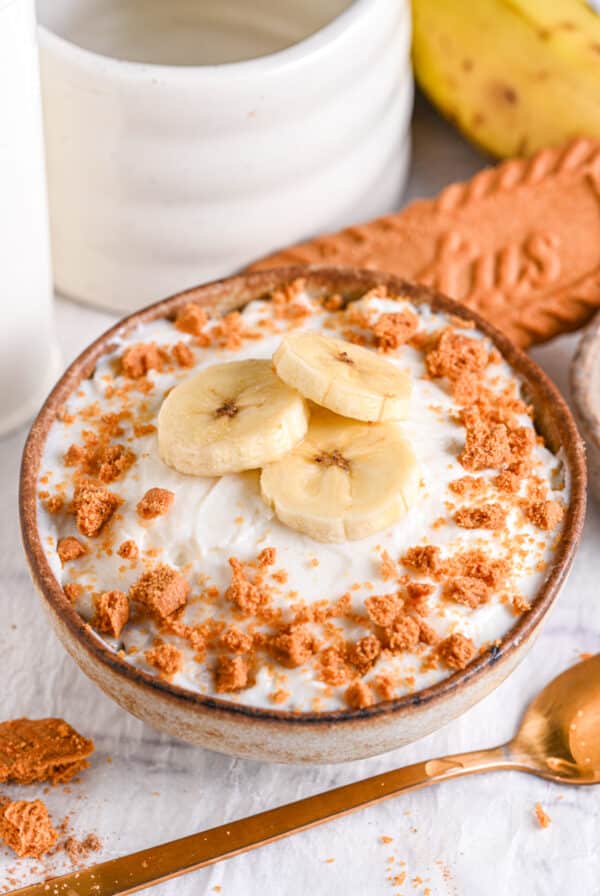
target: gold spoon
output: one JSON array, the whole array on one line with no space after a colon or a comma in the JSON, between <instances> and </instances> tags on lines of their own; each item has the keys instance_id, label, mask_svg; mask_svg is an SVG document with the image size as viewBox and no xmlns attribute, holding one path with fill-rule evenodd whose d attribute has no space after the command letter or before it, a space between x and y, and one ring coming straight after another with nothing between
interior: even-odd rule
<instances>
[{"instance_id":1,"label":"gold spoon","mask_svg":"<svg viewBox=\"0 0 600 896\"><path fill-rule=\"evenodd\" d=\"M22 896L122 896L217 862L384 800L403 792L464 775L493 770L512 769L531 773L556 782L584 785L600 783L600 658L599 654L572 667L553 680L530 705L514 739L501 747L430 760L387 772L196 834L38 884L11 891Z\"/></svg>"}]
</instances>

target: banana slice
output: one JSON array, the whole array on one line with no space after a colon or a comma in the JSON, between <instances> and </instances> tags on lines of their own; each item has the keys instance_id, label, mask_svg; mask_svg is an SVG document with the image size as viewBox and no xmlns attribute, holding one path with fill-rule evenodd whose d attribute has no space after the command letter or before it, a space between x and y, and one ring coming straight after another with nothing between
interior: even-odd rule
<instances>
[{"instance_id":1,"label":"banana slice","mask_svg":"<svg viewBox=\"0 0 600 896\"><path fill-rule=\"evenodd\" d=\"M182 473L197 475L214 476L257 468L278 459L291 450L306 434L308 422L308 410L303 397L277 378L270 361L253 359L214 365L175 387L164 400L158 416L158 440L160 456L165 463Z\"/></svg>"},{"instance_id":2,"label":"banana slice","mask_svg":"<svg viewBox=\"0 0 600 896\"><path fill-rule=\"evenodd\" d=\"M306 397L340 415L363 421L403 420L407 413L411 387L409 375L368 349L312 332L296 331L284 337L273 358L276 371L282 380Z\"/></svg>"},{"instance_id":3,"label":"banana slice","mask_svg":"<svg viewBox=\"0 0 600 896\"><path fill-rule=\"evenodd\" d=\"M321 409L315 409L312 414L307 435L289 454L262 469L260 482L262 496L281 522L321 542L339 542L359 539L389 527L400 519L417 498L420 478L418 465L412 448L394 423L368 424L350 420Z\"/></svg>"}]
</instances>

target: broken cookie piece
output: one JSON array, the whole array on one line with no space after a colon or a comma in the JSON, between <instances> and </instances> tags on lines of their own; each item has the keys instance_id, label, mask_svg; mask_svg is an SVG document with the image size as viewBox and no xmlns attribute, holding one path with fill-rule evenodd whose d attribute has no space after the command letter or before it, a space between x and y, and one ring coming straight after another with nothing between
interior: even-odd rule
<instances>
[{"instance_id":1,"label":"broken cookie piece","mask_svg":"<svg viewBox=\"0 0 600 896\"><path fill-rule=\"evenodd\" d=\"M39 800L27 801L20 800L4 803L0 808L0 839L16 853L20 858L32 858L39 859L49 851L55 844L59 835L53 826L45 804Z\"/></svg>"},{"instance_id":2,"label":"broken cookie piece","mask_svg":"<svg viewBox=\"0 0 600 896\"><path fill-rule=\"evenodd\" d=\"M86 546L80 542L77 538L70 536L59 539L57 546L57 552L63 566L66 562L70 562L84 555L88 552Z\"/></svg>"},{"instance_id":3,"label":"broken cookie piece","mask_svg":"<svg viewBox=\"0 0 600 896\"><path fill-rule=\"evenodd\" d=\"M77 526L81 534L91 537L98 535L122 501L118 496L107 489L90 482L86 482L77 486L74 495L72 507L75 513Z\"/></svg>"},{"instance_id":4,"label":"broken cookie piece","mask_svg":"<svg viewBox=\"0 0 600 896\"><path fill-rule=\"evenodd\" d=\"M167 680L171 678L183 668L183 654L178 648L171 644L165 643L161 643L145 651L145 658L147 662L159 672L161 677Z\"/></svg>"},{"instance_id":5,"label":"broken cookie piece","mask_svg":"<svg viewBox=\"0 0 600 896\"><path fill-rule=\"evenodd\" d=\"M173 503L175 496L173 492L162 488L155 487L148 490L138 503L136 508L138 514L142 519L151 520L166 514L171 507Z\"/></svg>"},{"instance_id":6,"label":"broken cookie piece","mask_svg":"<svg viewBox=\"0 0 600 896\"><path fill-rule=\"evenodd\" d=\"M165 564L161 564L151 570L143 574L137 582L133 584L129 590L129 599L143 606L154 615L162 619L167 617L185 604L190 590L190 586L186 579L177 571Z\"/></svg>"},{"instance_id":7,"label":"broken cookie piece","mask_svg":"<svg viewBox=\"0 0 600 896\"><path fill-rule=\"evenodd\" d=\"M53 718L34 720L23 718L0 723L0 783L30 784L36 782L65 783L80 771L89 765L87 759L94 749L93 741L84 738L62 719Z\"/></svg>"},{"instance_id":8,"label":"broken cookie piece","mask_svg":"<svg viewBox=\"0 0 600 896\"><path fill-rule=\"evenodd\" d=\"M118 639L129 618L129 601L126 594L118 590L108 591L104 592L95 599L95 613L93 624L99 632L109 634Z\"/></svg>"}]
</instances>

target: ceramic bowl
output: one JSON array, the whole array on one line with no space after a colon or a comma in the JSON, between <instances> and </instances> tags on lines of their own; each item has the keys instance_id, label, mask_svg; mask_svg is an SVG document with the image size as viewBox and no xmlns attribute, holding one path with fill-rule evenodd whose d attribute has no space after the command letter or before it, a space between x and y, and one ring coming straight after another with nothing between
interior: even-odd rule
<instances>
[{"instance_id":1,"label":"ceramic bowl","mask_svg":"<svg viewBox=\"0 0 600 896\"><path fill-rule=\"evenodd\" d=\"M582 527L585 505L585 465L581 440L566 404L541 369L489 324L459 304L424 287L409 284L393 276L349 269L292 268L253 273L202 286L154 305L122 321L86 349L61 378L34 423L24 451L21 478L20 508L24 545L33 580L57 635L84 672L125 709L157 728L204 747L241 756L285 762L337 762L382 753L430 733L470 707L500 684L529 650L550 607L556 599L570 567ZM348 300L383 282L393 294L406 294L416 302L472 320L489 337L524 382L528 400L535 408L536 424L554 452L561 450L571 483L571 497L562 534L548 578L528 611L499 643L479 656L467 667L428 689L362 710L296 714L282 710L253 708L197 694L159 679L132 666L108 648L76 612L51 571L37 527L37 480L46 438L60 407L85 377L90 376L99 357L110 348L116 338L140 324L165 316L173 317L181 306L192 300L218 312L230 311L266 294L301 275L307 278L307 288L315 293L338 292Z\"/></svg>"},{"instance_id":2,"label":"ceramic bowl","mask_svg":"<svg viewBox=\"0 0 600 896\"><path fill-rule=\"evenodd\" d=\"M600 502L600 314L597 314L584 332L571 365L571 388L576 418L586 444L590 487L596 499Z\"/></svg>"},{"instance_id":3,"label":"ceramic bowl","mask_svg":"<svg viewBox=\"0 0 600 896\"><path fill-rule=\"evenodd\" d=\"M410 63L410 5L408 0L242 0L168 0L37 0L38 10L53 262L56 286L65 296L125 313L179 289L232 273L278 247L390 211L398 206L407 174L413 85ZM195 65L190 33L202 43L199 58L213 59L203 33L208 24L199 19L208 7L216 41L234 29L253 36L266 55L235 62ZM181 64L161 46L161 34L151 46L135 44L142 29L159 28L164 17L165 41L175 33L182 55ZM174 3L190 31L175 32L169 7ZM293 44L272 53L267 50L288 41ZM133 46L121 46L128 34Z\"/></svg>"}]
</instances>

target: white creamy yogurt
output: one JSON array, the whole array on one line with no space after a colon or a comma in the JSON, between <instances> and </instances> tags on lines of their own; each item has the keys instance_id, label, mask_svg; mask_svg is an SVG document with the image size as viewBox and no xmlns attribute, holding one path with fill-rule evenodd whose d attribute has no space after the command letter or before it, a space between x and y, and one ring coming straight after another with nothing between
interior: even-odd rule
<instances>
[{"instance_id":1,"label":"white creamy yogurt","mask_svg":"<svg viewBox=\"0 0 600 896\"><path fill-rule=\"evenodd\" d=\"M308 604L325 598L332 602L350 590L353 608L363 613L365 597L392 592L394 584L381 578L380 559L384 549L396 561L410 546L436 544L445 552L482 546L489 557L503 556L503 534L482 529L468 530L456 526L446 502L465 506L473 502L449 492L448 483L468 474L456 459L464 444L466 429L455 421L457 408L443 381L426 379L423 352L407 345L384 357L412 373L413 391L409 416L401 425L420 462L423 484L418 502L395 526L360 541L337 544L322 544L279 523L260 497L258 471L207 479L182 475L164 465L158 455L156 433L130 442L139 459L122 478L107 486L125 500L109 527L115 548L128 538L136 542L141 552L158 551L156 561L181 569L197 594L199 578L224 593L232 577L228 557L251 562L265 546L277 550L275 569L284 569L289 576L273 599L273 606L286 608L300 599ZM163 345L186 341L197 356L194 371L227 359L270 358L280 342L281 334L268 332L259 340L246 340L238 352L194 347L194 338L176 330L167 320L140 327L100 360L93 374L68 401L66 410L77 417L71 425L56 421L49 434L40 471L49 477L48 491L69 480L73 471L63 464L67 446L81 442L81 431L90 427L78 412L97 401L105 411L119 411L120 399L104 397L108 377L115 377L115 362L129 344L153 341ZM75 580L98 591L127 590L142 574L144 566L107 555L100 546L104 538L86 539L92 553L62 568L55 547L60 536L78 535L72 514L49 514L40 502L39 525L53 573L62 584ZM281 687L291 695L281 708L303 711L343 708L345 687L333 688L316 679L313 663L291 670L273 662L260 668L254 685L238 694L219 694L223 698L261 707L274 707L269 695ZM441 598L438 589L431 599L433 610L427 621L442 637L459 630L481 647L505 635L518 619L499 594L474 610ZM507 534L521 534L522 556L517 557L505 589L531 602L545 579L558 531L542 532L527 521L516 507L510 508L507 523ZM390 672L398 683L396 695L430 686L451 673L444 666L423 669L422 656L409 653L380 658L365 680ZM548 484L548 497L568 501L569 492L562 461L539 444L534 450L536 474ZM112 649L124 648L128 662L152 672L143 655L156 635L151 625L127 624L119 642L105 638ZM173 679L177 684L204 694L215 694L210 661L204 665L194 661L192 651L178 639L172 639L185 652L184 670ZM153 521L140 520L135 506L146 490L157 486L175 492L174 504L167 514ZM148 396L140 395L155 420L166 391L191 373L188 368L148 375L156 386ZM418 312L422 329L432 332L448 323L446 315L389 299L368 299L370 310L381 313L409 306ZM214 604L190 603L183 618L193 624L211 615L227 614L230 604L223 598ZM489 366L485 374L491 388L500 391L516 377L504 361ZM271 314L270 302L254 301L242 313L248 327ZM322 331L329 315L319 309L302 326ZM354 639L369 633L363 627L345 620L335 620ZM84 617L92 618L89 594L76 604ZM125 434L116 440L126 444L130 428L125 421ZM472 329L466 335L477 339L486 338ZM496 470L476 474L492 480ZM532 427L531 420L524 414L520 425ZM502 495L489 495L489 501L502 501ZM443 517L444 525L432 525Z\"/></svg>"}]
</instances>

